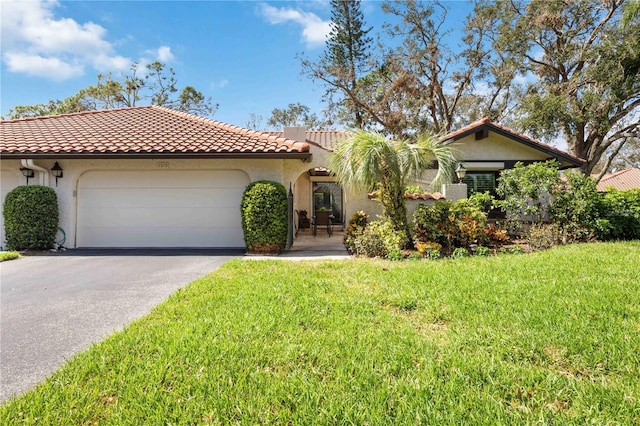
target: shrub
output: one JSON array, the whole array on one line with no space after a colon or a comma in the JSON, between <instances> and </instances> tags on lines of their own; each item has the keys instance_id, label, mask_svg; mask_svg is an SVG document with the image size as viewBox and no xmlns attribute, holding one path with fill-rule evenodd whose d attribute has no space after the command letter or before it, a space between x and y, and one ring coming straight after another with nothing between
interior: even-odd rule
<instances>
[{"instance_id":1,"label":"shrub","mask_svg":"<svg viewBox=\"0 0 640 426\"><path fill-rule=\"evenodd\" d=\"M560 226L556 224L532 224L528 231L527 242L532 250L543 250L548 249L562 242L562 230Z\"/></svg>"},{"instance_id":2,"label":"shrub","mask_svg":"<svg viewBox=\"0 0 640 426\"><path fill-rule=\"evenodd\" d=\"M432 260L437 260L441 258L441 252L440 250L436 250L434 249L427 253L427 259Z\"/></svg>"},{"instance_id":3,"label":"shrub","mask_svg":"<svg viewBox=\"0 0 640 426\"><path fill-rule=\"evenodd\" d=\"M431 207L424 204L419 205L416 209L413 215L413 230L415 242L423 242L434 241L441 245L448 245L448 240L447 235L450 234L450 227L449 214L452 204L450 201L437 201Z\"/></svg>"},{"instance_id":4,"label":"shrub","mask_svg":"<svg viewBox=\"0 0 640 426\"><path fill-rule=\"evenodd\" d=\"M358 238L366 227L368 222L369 215L363 211L359 211L354 213L350 219L348 225L343 241L344 244L350 254L353 254L357 252L356 242Z\"/></svg>"},{"instance_id":5,"label":"shrub","mask_svg":"<svg viewBox=\"0 0 640 426\"><path fill-rule=\"evenodd\" d=\"M487 213L491 210L495 201L493 196L487 191L482 193L477 192L472 194L468 197L469 202L475 206L479 209Z\"/></svg>"},{"instance_id":6,"label":"shrub","mask_svg":"<svg viewBox=\"0 0 640 426\"><path fill-rule=\"evenodd\" d=\"M33 185L31 186L19 186L7 194L3 211L5 226L7 247L12 250L21 250L32 249L37 250L53 248L58 227L59 211L56 193L53 189L43 186Z\"/></svg>"},{"instance_id":7,"label":"shrub","mask_svg":"<svg viewBox=\"0 0 640 426\"><path fill-rule=\"evenodd\" d=\"M508 253L511 254L522 254L525 252L523 247L518 245L511 247L508 249Z\"/></svg>"},{"instance_id":8,"label":"shrub","mask_svg":"<svg viewBox=\"0 0 640 426\"><path fill-rule=\"evenodd\" d=\"M598 236L603 239L618 239L623 240L640 239L640 189L636 189L621 191L610 189L605 192L601 201L600 212L600 220L598 224Z\"/></svg>"},{"instance_id":9,"label":"shrub","mask_svg":"<svg viewBox=\"0 0 640 426\"><path fill-rule=\"evenodd\" d=\"M459 247L455 249L450 257L457 258L469 257L469 251L465 248Z\"/></svg>"},{"instance_id":10,"label":"shrub","mask_svg":"<svg viewBox=\"0 0 640 426\"><path fill-rule=\"evenodd\" d=\"M579 241L587 241L594 238L597 227L601 197L597 190L594 180L580 172L570 171L565 174L563 179L554 190L553 201L549 209L550 220L559 226L564 244Z\"/></svg>"},{"instance_id":11,"label":"shrub","mask_svg":"<svg viewBox=\"0 0 640 426\"><path fill-rule=\"evenodd\" d=\"M412 252L407 256L407 260L421 260L423 257L424 256L420 253L416 252Z\"/></svg>"},{"instance_id":12,"label":"shrub","mask_svg":"<svg viewBox=\"0 0 640 426\"><path fill-rule=\"evenodd\" d=\"M436 242L430 241L426 241L428 242L416 242L415 245L416 250L422 255L426 256L430 252L434 250L440 251L442 249L442 245Z\"/></svg>"},{"instance_id":13,"label":"shrub","mask_svg":"<svg viewBox=\"0 0 640 426\"><path fill-rule=\"evenodd\" d=\"M547 215L551 202L551 196L560 179L557 160L535 163L525 166L519 161L513 169L505 170L501 173L496 191L502 200L495 202L507 215L508 219L523 220L529 220L535 223L541 223Z\"/></svg>"},{"instance_id":14,"label":"shrub","mask_svg":"<svg viewBox=\"0 0 640 426\"><path fill-rule=\"evenodd\" d=\"M405 237L404 232L396 230L391 222L387 220L371 221L356 240L357 254L369 257L381 257L385 258L391 255L392 257L401 252L404 242Z\"/></svg>"},{"instance_id":15,"label":"shrub","mask_svg":"<svg viewBox=\"0 0 640 426\"><path fill-rule=\"evenodd\" d=\"M484 257L485 256L489 256L491 252L490 248L489 248L485 246L478 246L476 249L475 254L478 256Z\"/></svg>"},{"instance_id":16,"label":"shrub","mask_svg":"<svg viewBox=\"0 0 640 426\"><path fill-rule=\"evenodd\" d=\"M482 230L482 241L487 244L493 247L502 245L510 240L506 229L501 229L501 228L493 224L486 227Z\"/></svg>"},{"instance_id":17,"label":"shrub","mask_svg":"<svg viewBox=\"0 0 640 426\"><path fill-rule=\"evenodd\" d=\"M453 246L468 247L472 244L477 242L486 223L486 214L473 202L466 199L462 199L453 203L449 201L438 201L430 207L423 205L418 206L413 216L414 228L414 239L415 243L434 241L451 251Z\"/></svg>"},{"instance_id":18,"label":"shrub","mask_svg":"<svg viewBox=\"0 0 640 426\"><path fill-rule=\"evenodd\" d=\"M286 244L288 229L288 206L286 189L282 184L270 181L257 181L248 185L244 192L241 204L242 224L246 246L249 251L257 253L281 253Z\"/></svg>"}]
</instances>

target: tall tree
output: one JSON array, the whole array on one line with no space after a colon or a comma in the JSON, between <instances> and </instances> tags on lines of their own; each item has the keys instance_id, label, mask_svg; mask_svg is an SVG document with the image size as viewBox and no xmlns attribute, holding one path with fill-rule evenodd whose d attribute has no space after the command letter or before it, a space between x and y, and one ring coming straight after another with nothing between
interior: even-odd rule
<instances>
[{"instance_id":1,"label":"tall tree","mask_svg":"<svg viewBox=\"0 0 640 426\"><path fill-rule=\"evenodd\" d=\"M486 31L493 31L494 39L493 48L518 66L521 73L531 77L519 111L519 120L521 127L535 136L551 139L563 136L573 154L588 160L581 170L589 175L605 152L620 152L631 138L639 136L640 98L640 22L637 14L630 15L625 25L621 25L621 10L625 0L535 0L527 1L513 0L508 2L483 1L477 4L475 13L495 20L499 24Z\"/></svg>"},{"instance_id":2,"label":"tall tree","mask_svg":"<svg viewBox=\"0 0 640 426\"><path fill-rule=\"evenodd\" d=\"M358 82L360 77L367 74L371 69L371 48L373 40L368 35L372 28L366 28L361 7L360 0L331 0L332 10L331 29L323 56L316 62L312 62L306 59L302 61L303 73L315 80L322 82L327 88L323 99L328 102L330 115L335 115L337 110L343 111L340 120L350 127L363 129L366 123L365 112L362 104L358 101L360 89Z\"/></svg>"},{"instance_id":3,"label":"tall tree","mask_svg":"<svg viewBox=\"0 0 640 426\"><path fill-rule=\"evenodd\" d=\"M355 81L334 76L354 75L347 66L337 61L328 64L329 44L322 61L314 67L304 64L308 75L325 83L333 93L338 92L344 94L344 103L329 103L328 107L342 122L351 123L343 117L352 117L356 110L362 119L359 127L377 129L398 138L413 138L425 132L445 133L464 123L488 115L495 119L503 118L519 87L513 83L516 70L512 63L498 56L490 48L485 29L492 22L478 19L462 29L459 21L453 25L447 21L447 6L437 1L423 2L412 0L383 2L382 8L396 24L386 24L387 43L376 56L369 50L366 66ZM462 51L451 46L455 27L461 37ZM499 68L499 72L489 72Z\"/></svg>"},{"instance_id":4,"label":"tall tree","mask_svg":"<svg viewBox=\"0 0 640 426\"><path fill-rule=\"evenodd\" d=\"M165 64L156 61L141 68L139 64L135 63L131 66L129 74L123 76L121 80L115 79L111 73L104 75L100 73L97 77L97 83L81 90L76 94L63 100L53 100L46 104L18 106L8 112L8 118L20 118L37 116L126 107L133 107L142 103L167 107L173 109L205 116L211 115L217 110L218 105L191 86L185 86L181 91L177 87L177 80L175 76L175 71L171 68L167 69Z\"/></svg>"},{"instance_id":5,"label":"tall tree","mask_svg":"<svg viewBox=\"0 0 640 426\"><path fill-rule=\"evenodd\" d=\"M321 129L325 124L316 114L311 112L308 106L298 103L291 103L285 109L274 108L271 113L271 117L267 120L267 125L278 128L289 127L304 127L310 130L314 130Z\"/></svg>"},{"instance_id":6,"label":"tall tree","mask_svg":"<svg viewBox=\"0 0 640 426\"><path fill-rule=\"evenodd\" d=\"M404 194L407 184L421 177L426 169L436 160L438 164L438 174L432 185L451 181L451 176L456 161L452 151L449 147L439 143L435 137L424 135L414 144L404 141L393 141L378 133L358 131L354 135L338 145L329 158L329 167L343 186L358 190L370 191L377 186L380 193L379 200L382 206L384 216L389 219L397 230L404 232L407 246L411 240Z\"/></svg>"}]
</instances>

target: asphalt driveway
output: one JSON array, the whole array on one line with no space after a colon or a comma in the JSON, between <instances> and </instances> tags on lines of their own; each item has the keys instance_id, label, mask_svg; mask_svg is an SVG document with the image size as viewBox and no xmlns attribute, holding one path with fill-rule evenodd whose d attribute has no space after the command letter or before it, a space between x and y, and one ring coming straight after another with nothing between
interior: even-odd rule
<instances>
[{"instance_id":1,"label":"asphalt driveway","mask_svg":"<svg viewBox=\"0 0 640 426\"><path fill-rule=\"evenodd\" d=\"M0 263L0 401L24 392L43 380L77 353L125 326L132 321L144 315L178 289L216 269L219 265L242 254L241 252L202 251L132 250L111 251L105 250L74 250L61 255L24 257L18 260Z\"/></svg>"}]
</instances>

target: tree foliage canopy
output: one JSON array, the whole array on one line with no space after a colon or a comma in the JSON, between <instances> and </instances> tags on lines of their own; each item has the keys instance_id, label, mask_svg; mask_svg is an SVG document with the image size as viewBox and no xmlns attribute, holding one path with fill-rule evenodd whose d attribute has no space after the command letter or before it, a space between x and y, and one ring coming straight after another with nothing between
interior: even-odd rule
<instances>
[{"instance_id":1,"label":"tree foliage canopy","mask_svg":"<svg viewBox=\"0 0 640 426\"><path fill-rule=\"evenodd\" d=\"M46 104L18 106L8 112L9 119L61 114L95 110L108 109L137 106L143 103L160 106L204 116L212 115L219 107L192 86L185 86L182 90L178 90L175 72L172 68L167 69L165 64L157 61L142 67L135 62L130 69L130 73L123 76L121 80L116 79L111 73L104 75L100 73L97 77L97 83L81 90L74 95L62 100L51 100Z\"/></svg>"},{"instance_id":2,"label":"tree foliage canopy","mask_svg":"<svg viewBox=\"0 0 640 426\"><path fill-rule=\"evenodd\" d=\"M362 119L358 128L374 129L397 138L415 138L424 132L445 133L484 116L547 141L564 139L572 153L588 160L582 171L590 173L603 155L608 161L627 150L638 136L640 109L640 18L638 2L621 0L517 0L500 2L477 0L463 25L448 19L446 3L402 0L384 2L381 7L390 19L382 30L387 37L380 38L380 49L375 51L366 43L367 53L355 74L349 62L341 61L336 52L348 51L354 40L330 35L323 58L317 63L303 62L303 72L325 85L333 100L326 105L329 113L352 127L358 114ZM334 21L343 14L338 2L334 2Z\"/></svg>"},{"instance_id":3,"label":"tree foliage canopy","mask_svg":"<svg viewBox=\"0 0 640 426\"><path fill-rule=\"evenodd\" d=\"M350 127L364 129L368 119L364 104L358 100L363 95L361 85L357 81L371 70L372 45L373 39L368 35L372 27L366 28L359 0L331 0L332 9L331 28L324 53L316 63L306 59L302 60L303 73L316 81L320 81L327 89L323 98L328 104L327 116L340 115L339 120Z\"/></svg>"},{"instance_id":4,"label":"tree foliage canopy","mask_svg":"<svg viewBox=\"0 0 640 426\"><path fill-rule=\"evenodd\" d=\"M316 114L311 112L308 106L298 103L290 103L287 108L280 109L278 108L274 108L271 113L271 117L267 120L267 125L278 128L291 127L304 127L311 130L317 130L322 128L325 124Z\"/></svg>"},{"instance_id":5,"label":"tree foliage canopy","mask_svg":"<svg viewBox=\"0 0 640 426\"><path fill-rule=\"evenodd\" d=\"M518 112L520 126L535 136L550 138L564 136L571 152L588 160L582 171L589 174L607 149L622 146L632 137L638 136L638 117L640 109L640 26L637 17L624 26L620 24L622 0L602 2L587 0L533 0L529 2L481 2L476 7L476 14L493 16L500 24L493 31L493 47L518 65L519 73L534 77L528 84Z\"/></svg>"}]
</instances>

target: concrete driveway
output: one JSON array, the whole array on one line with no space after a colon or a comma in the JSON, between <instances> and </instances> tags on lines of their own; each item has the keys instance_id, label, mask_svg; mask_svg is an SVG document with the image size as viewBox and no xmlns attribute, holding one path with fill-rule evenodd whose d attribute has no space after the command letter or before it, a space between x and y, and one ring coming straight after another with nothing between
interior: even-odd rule
<instances>
[{"instance_id":1,"label":"concrete driveway","mask_svg":"<svg viewBox=\"0 0 640 426\"><path fill-rule=\"evenodd\" d=\"M24 257L18 260L0 263L0 401L24 392L43 380L76 354L144 315L178 289L216 269L219 265L243 254L239 252L204 251L132 250L109 251L105 250L73 250L59 255Z\"/></svg>"}]
</instances>

